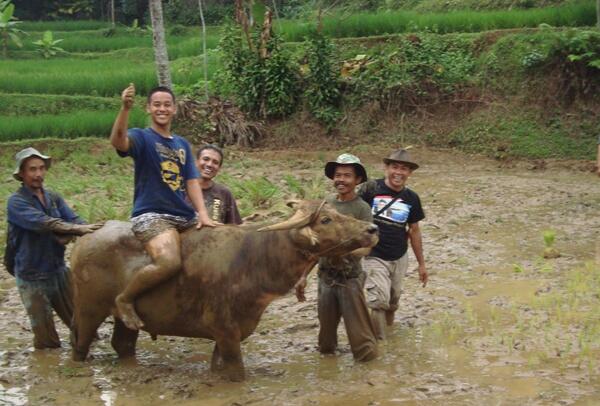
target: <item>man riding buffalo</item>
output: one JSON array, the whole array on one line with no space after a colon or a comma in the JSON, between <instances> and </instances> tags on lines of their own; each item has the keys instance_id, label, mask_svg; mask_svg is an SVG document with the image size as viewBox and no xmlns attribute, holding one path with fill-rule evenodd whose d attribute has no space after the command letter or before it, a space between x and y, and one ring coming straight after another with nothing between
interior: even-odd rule
<instances>
[{"instance_id":1,"label":"man riding buffalo","mask_svg":"<svg viewBox=\"0 0 600 406\"><path fill-rule=\"evenodd\" d=\"M125 289L115 300L119 316L128 328L134 330L142 328L144 324L135 311L134 300L142 293L175 275L181 268L180 232L191 227L214 226L214 222L209 218L205 207L201 188L197 180L199 175L194 163L190 145L185 139L171 132L171 126L176 110L175 97L171 90L165 87L158 87L151 90L148 95L146 109L151 119L151 127L144 129L127 129L129 113L134 103L135 89L132 83L121 94L122 106L114 123L110 138L111 143L122 157L131 156L135 163L135 186L133 211L131 220L134 234L143 244L153 261L137 271ZM191 200L193 207L186 202L186 195Z\"/></svg>"}]
</instances>

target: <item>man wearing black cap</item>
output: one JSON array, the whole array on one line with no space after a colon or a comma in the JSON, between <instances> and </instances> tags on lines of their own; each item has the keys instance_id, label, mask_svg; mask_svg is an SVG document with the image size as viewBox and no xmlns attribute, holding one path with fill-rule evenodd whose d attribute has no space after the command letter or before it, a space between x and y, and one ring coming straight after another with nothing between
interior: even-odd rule
<instances>
[{"instance_id":1,"label":"man wearing black cap","mask_svg":"<svg viewBox=\"0 0 600 406\"><path fill-rule=\"evenodd\" d=\"M34 348L39 349L60 347L60 341L54 325L52 308L66 325L70 327L73 311L69 272L64 260L65 244L74 236L88 234L101 227L101 224L86 224L76 215L59 195L43 187L44 177L51 164L51 158L30 147L16 153L16 168L12 176L23 184L8 200L7 209L8 224L7 247L4 261L8 271L16 277L16 282L22 301L29 316L34 337Z\"/></svg>"},{"instance_id":2,"label":"man wearing black cap","mask_svg":"<svg viewBox=\"0 0 600 406\"><path fill-rule=\"evenodd\" d=\"M341 318L343 317L348 339L354 358L358 361L368 361L377 357L377 341L374 328L369 313L362 288L365 276L360 263L361 257L367 254L370 249L359 249L344 257L327 257L319 259L318 306L318 315L320 326L318 341L320 352L325 354L334 353L337 347L337 331ZM358 157L347 153L339 156L336 160L327 163L325 169L326 176L332 179L337 193L326 197L326 201L342 214L365 221L373 222L369 206L355 194L355 189L357 185L367 180L367 174ZM303 292L305 284L304 280L296 286L296 293L301 302L304 298Z\"/></svg>"},{"instance_id":3,"label":"man wearing black cap","mask_svg":"<svg viewBox=\"0 0 600 406\"><path fill-rule=\"evenodd\" d=\"M359 195L370 205L375 224L380 227L379 242L364 260L363 265L367 274L365 286L368 306L372 309L371 315L378 339L385 339L385 324L392 325L400 296L402 279L408 266L407 250L409 241L418 263L419 278L425 287L428 277L424 259L419 221L425 218L419 197L415 192L406 187L406 183L412 172L419 167L411 158L407 150L399 149L383 160L385 165L385 178L372 180L360 186Z\"/></svg>"}]
</instances>

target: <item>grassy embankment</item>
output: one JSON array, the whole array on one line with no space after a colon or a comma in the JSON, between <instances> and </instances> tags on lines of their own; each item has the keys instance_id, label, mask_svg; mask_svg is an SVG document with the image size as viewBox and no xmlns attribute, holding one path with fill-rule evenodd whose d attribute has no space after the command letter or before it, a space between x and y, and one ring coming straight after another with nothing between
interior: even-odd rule
<instances>
[{"instance_id":1,"label":"grassy embankment","mask_svg":"<svg viewBox=\"0 0 600 406\"><path fill-rule=\"evenodd\" d=\"M391 11L384 13L360 13L347 16L342 15L323 17L323 33L333 38L360 37L408 32L427 31L441 33L464 32L477 32L500 29L536 27L542 23L557 27L593 26L595 22L595 2L586 1L584 2L554 7L536 9L512 10L474 11L470 10L439 13L420 13L412 11ZM298 21L283 21L275 27L280 29L287 41L300 41L314 28L314 24Z\"/></svg>"},{"instance_id":2,"label":"grassy embankment","mask_svg":"<svg viewBox=\"0 0 600 406\"><path fill-rule=\"evenodd\" d=\"M548 79L543 71L524 67L524 60L532 54L542 54L550 48L559 30L548 29L541 31L440 34L420 33L417 45L412 34L337 40L339 63L360 54L367 54L371 63L380 64L381 70L370 69L346 79L344 109L349 118L340 124L340 132L356 139L401 137L408 141L453 146L494 155L542 157L592 158L593 150L590 146L596 114L580 114L580 109L560 117L565 111L560 106L551 108L553 116L541 115L534 99L529 109L513 100L526 98L528 89L538 86ZM130 82L134 82L140 95L156 84L150 34L121 27L109 38L103 35L107 27L105 23L83 21L64 23L26 23L22 26L36 39L44 29L56 29L55 38L65 38L61 45L70 53L47 61L35 54L28 39L24 50L11 50L11 57L0 64L0 141L45 137L106 136L118 107L118 94ZM466 12L443 14L380 13L342 19L334 17L324 19L325 29L335 29L334 36L356 36L419 29L446 32L535 25L542 21L553 26L588 24L591 1L577 4L549 9L494 12ZM198 83L202 76L200 52L199 29L192 28L168 37L173 76L175 84L188 88ZM420 108L394 111L394 105L406 103L406 82L434 83L436 89L410 88L410 92L435 94L441 100L428 100L432 105L451 106L451 109L422 112ZM209 79L220 69L216 46L220 34L216 26L209 29ZM308 24L284 21L274 27L281 27L285 38L299 40L308 30ZM465 92L477 94L466 114L453 113L454 100L465 97ZM383 109L373 117L360 116L364 106L378 102ZM275 134L295 132L293 120L273 129ZM145 121L141 109L134 111L131 124L142 127ZM434 128L426 123L449 121L443 128ZM393 56L399 49L409 49L414 53ZM415 117L415 112L436 120ZM412 48L407 46L407 39L413 42ZM137 107L144 103L141 97Z\"/></svg>"}]
</instances>

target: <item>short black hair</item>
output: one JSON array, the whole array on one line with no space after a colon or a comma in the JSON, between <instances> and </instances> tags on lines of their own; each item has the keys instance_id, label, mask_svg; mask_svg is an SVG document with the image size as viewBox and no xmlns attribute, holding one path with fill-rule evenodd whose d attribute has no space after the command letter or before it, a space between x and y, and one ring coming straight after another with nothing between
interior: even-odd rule
<instances>
[{"instance_id":1,"label":"short black hair","mask_svg":"<svg viewBox=\"0 0 600 406\"><path fill-rule=\"evenodd\" d=\"M163 86L158 86L153 88L149 91L147 98L147 104L150 104L151 100L153 94L160 92L164 92L170 94L175 104L176 98L172 90L167 87Z\"/></svg>"},{"instance_id":2,"label":"short black hair","mask_svg":"<svg viewBox=\"0 0 600 406\"><path fill-rule=\"evenodd\" d=\"M224 157L223 151L219 146L212 144L205 144L197 150L196 155L196 159L199 159L203 151L208 150L213 150L217 152L220 155L221 161L220 165L222 166L223 165Z\"/></svg>"}]
</instances>

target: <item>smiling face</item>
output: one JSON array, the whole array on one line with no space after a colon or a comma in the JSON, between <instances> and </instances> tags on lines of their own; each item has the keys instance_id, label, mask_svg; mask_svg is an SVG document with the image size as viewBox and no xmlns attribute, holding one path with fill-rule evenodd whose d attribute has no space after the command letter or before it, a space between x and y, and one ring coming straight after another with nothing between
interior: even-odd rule
<instances>
[{"instance_id":1,"label":"smiling face","mask_svg":"<svg viewBox=\"0 0 600 406\"><path fill-rule=\"evenodd\" d=\"M222 158L221 154L217 151L213 149L203 149L200 154L196 161L196 165L201 175L202 179L206 181L210 181L217 175L219 171L221 166Z\"/></svg>"},{"instance_id":2,"label":"smiling face","mask_svg":"<svg viewBox=\"0 0 600 406\"><path fill-rule=\"evenodd\" d=\"M172 95L167 92L158 91L152 94L146 108L147 113L150 114L153 124L161 128L168 129L176 113L176 106Z\"/></svg>"},{"instance_id":3,"label":"smiling face","mask_svg":"<svg viewBox=\"0 0 600 406\"><path fill-rule=\"evenodd\" d=\"M19 174L24 184L31 189L36 190L41 189L43 186L44 178L47 170L45 162L41 159L36 157L31 157L26 160L21 166Z\"/></svg>"},{"instance_id":4,"label":"smiling face","mask_svg":"<svg viewBox=\"0 0 600 406\"><path fill-rule=\"evenodd\" d=\"M390 163L385 165L384 174L385 172L385 182L387 186L391 189L395 191L399 191L403 189L405 185L408 178L409 178L413 171L410 166L404 163L391 161Z\"/></svg>"},{"instance_id":5,"label":"smiling face","mask_svg":"<svg viewBox=\"0 0 600 406\"><path fill-rule=\"evenodd\" d=\"M338 198L341 200L351 200L354 196L356 187L362 180L360 176L357 176L356 171L353 165L336 165L333 178L335 188L338 194Z\"/></svg>"}]
</instances>

